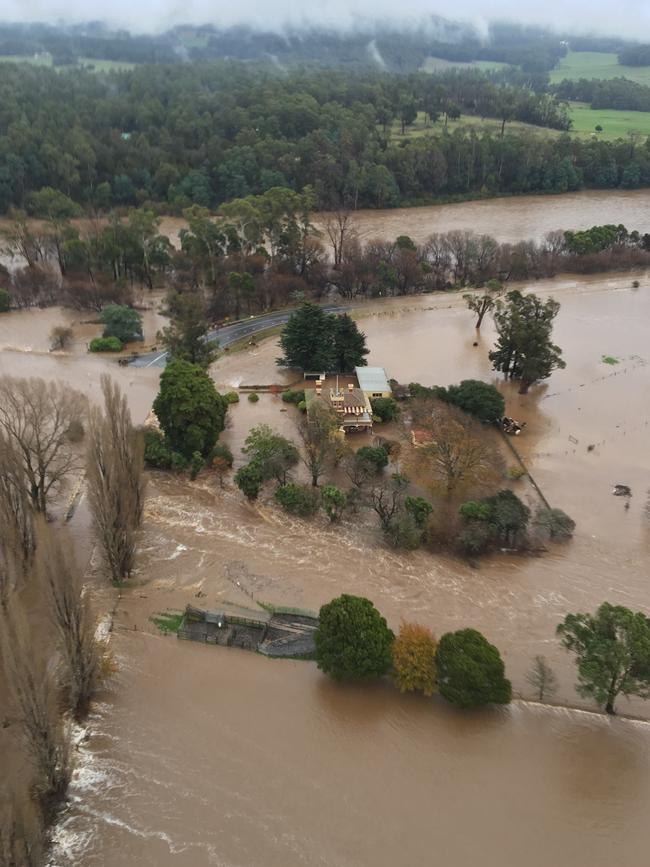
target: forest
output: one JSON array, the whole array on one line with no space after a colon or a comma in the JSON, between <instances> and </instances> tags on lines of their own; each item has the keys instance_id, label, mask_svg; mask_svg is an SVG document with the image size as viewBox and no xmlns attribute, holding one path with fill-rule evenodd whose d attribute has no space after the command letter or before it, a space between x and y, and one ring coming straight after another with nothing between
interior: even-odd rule
<instances>
[{"instance_id":1,"label":"forest","mask_svg":"<svg viewBox=\"0 0 650 867\"><path fill-rule=\"evenodd\" d=\"M372 72L308 71L271 74L269 68L239 62L217 61L206 63L140 66L130 70L99 75L87 70L61 70L18 64L5 66L0 84L0 211L24 207L37 216L31 194L52 186L81 206L96 212L122 206L148 205L175 214L194 204L213 209L234 198L261 194L277 185L299 191L309 185L315 193L315 208L376 207L495 195L576 190L585 187L638 187L650 184L650 150L646 143L582 141L565 136L549 137L507 126L513 119L564 130L569 126L565 106L548 94L496 82L477 70L452 70L437 76L418 74L403 76ZM446 130L446 119L467 112L501 120L500 129L491 132L460 128ZM407 130L419 111L427 112L432 134L395 141L389 133L394 120Z\"/></svg>"}]
</instances>

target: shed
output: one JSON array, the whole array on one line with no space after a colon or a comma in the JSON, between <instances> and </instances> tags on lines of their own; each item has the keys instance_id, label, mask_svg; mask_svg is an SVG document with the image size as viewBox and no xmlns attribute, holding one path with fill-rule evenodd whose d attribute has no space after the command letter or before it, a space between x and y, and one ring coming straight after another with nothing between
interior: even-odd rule
<instances>
[{"instance_id":1,"label":"shed","mask_svg":"<svg viewBox=\"0 0 650 867\"><path fill-rule=\"evenodd\" d=\"M357 366L355 371L359 384L360 389L370 398L389 397L393 394L384 367Z\"/></svg>"}]
</instances>

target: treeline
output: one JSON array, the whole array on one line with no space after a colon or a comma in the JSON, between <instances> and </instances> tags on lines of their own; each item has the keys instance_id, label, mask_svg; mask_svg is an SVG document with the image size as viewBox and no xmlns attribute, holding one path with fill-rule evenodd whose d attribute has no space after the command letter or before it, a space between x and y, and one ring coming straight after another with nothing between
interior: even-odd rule
<instances>
[{"instance_id":1,"label":"treeline","mask_svg":"<svg viewBox=\"0 0 650 867\"><path fill-rule=\"evenodd\" d=\"M610 109L644 111L650 111L650 87L622 77L607 80L587 79L583 78L577 81L564 80L554 88L555 95L561 99L590 103L592 109Z\"/></svg>"},{"instance_id":2,"label":"treeline","mask_svg":"<svg viewBox=\"0 0 650 867\"><path fill-rule=\"evenodd\" d=\"M552 232L541 242L498 243L493 237L460 231L435 234L420 246L404 235L392 241L372 240L364 243L357 237L353 212L338 211L330 215L320 233L309 220L314 198L310 189L299 195L288 189L275 188L260 196L234 201L222 207L221 217L214 218L207 209L195 206L183 212L188 224L180 233L180 250L160 230L161 221L151 210L133 209L121 220L115 215L106 221L90 221L80 226L65 215L73 202L55 191L39 194L52 215L37 228L19 214L4 231L4 249L22 260L25 266L4 274L3 308L60 305L100 311L110 304L132 305L135 287L167 287L176 295L194 294L209 321L263 312L311 297L317 300L333 289L343 298L399 296L466 286L484 286L494 280L501 282L547 278L564 271L590 273L647 267L650 262L650 235L628 230L623 226L602 226L579 232Z\"/></svg>"},{"instance_id":3,"label":"treeline","mask_svg":"<svg viewBox=\"0 0 650 867\"><path fill-rule=\"evenodd\" d=\"M646 44L630 45L626 46L619 51L618 58L618 64L630 66L645 66L650 65L650 45Z\"/></svg>"},{"instance_id":4,"label":"treeline","mask_svg":"<svg viewBox=\"0 0 650 867\"><path fill-rule=\"evenodd\" d=\"M568 129L566 110L550 95L496 82L476 71L452 71L440 76L321 72L280 75L245 64L219 63L144 67L100 77L86 70L62 71L12 64L3 69L0 121L0 210L29 206L29 195L46 187L56 188L84 206L98 210L149 203L176 214L193 204L214 208L223 202L283 186L299 191L309 184L314 190L316 207L386 207L434 198L570 190L586 186L644 185L650 177L650 152L645 146L630 150L628 142L583 142L566 138L553 139L505 129L511 119ZM433 121L469 111L501 120L502 128L494 132L459 129L449 133L443 121L432 127L432 135L395 142L388 131L396 120L408 129L420 110Z\"/></svg>"}]
</instances>

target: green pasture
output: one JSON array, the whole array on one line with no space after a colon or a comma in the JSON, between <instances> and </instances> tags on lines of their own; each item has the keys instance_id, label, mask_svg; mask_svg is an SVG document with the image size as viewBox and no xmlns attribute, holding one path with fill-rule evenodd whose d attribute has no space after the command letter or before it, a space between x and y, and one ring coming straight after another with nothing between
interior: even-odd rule
<instances>
[{"instance_id":1,"label":"green pasture","mask_svg":"<svg viewBox=\"0 0 650 867\"><path fill-rule=\"evenodd\" d=\"M619 77L624 77L645 85L650 85L650 67L634 67L618 65L617 55L613 53L589 52L569 52L550 73L551 82L556 83L566 79L572 80L587 79L609 79Z\"/></svg>"}]
</instances>

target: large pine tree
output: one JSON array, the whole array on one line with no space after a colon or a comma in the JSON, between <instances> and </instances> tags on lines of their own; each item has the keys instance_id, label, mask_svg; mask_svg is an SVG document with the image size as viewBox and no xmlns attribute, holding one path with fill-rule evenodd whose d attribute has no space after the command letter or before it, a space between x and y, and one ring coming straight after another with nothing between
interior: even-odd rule
<instances>
[{"instance_id":1,"label":"large pine tree","mask_svg":"<svg viewBox=\"0 0 650 867\"><path fill-rule=\"evenodd\" d=\"M355 322L346 313L339 316L326 313L322 308L307 302L292 314L279 340L284 354L277 362L282 365L315 372L351 372L355 366L365 365L367 352L364 333L360 332Z\"/></svg>"}]
</instances>

